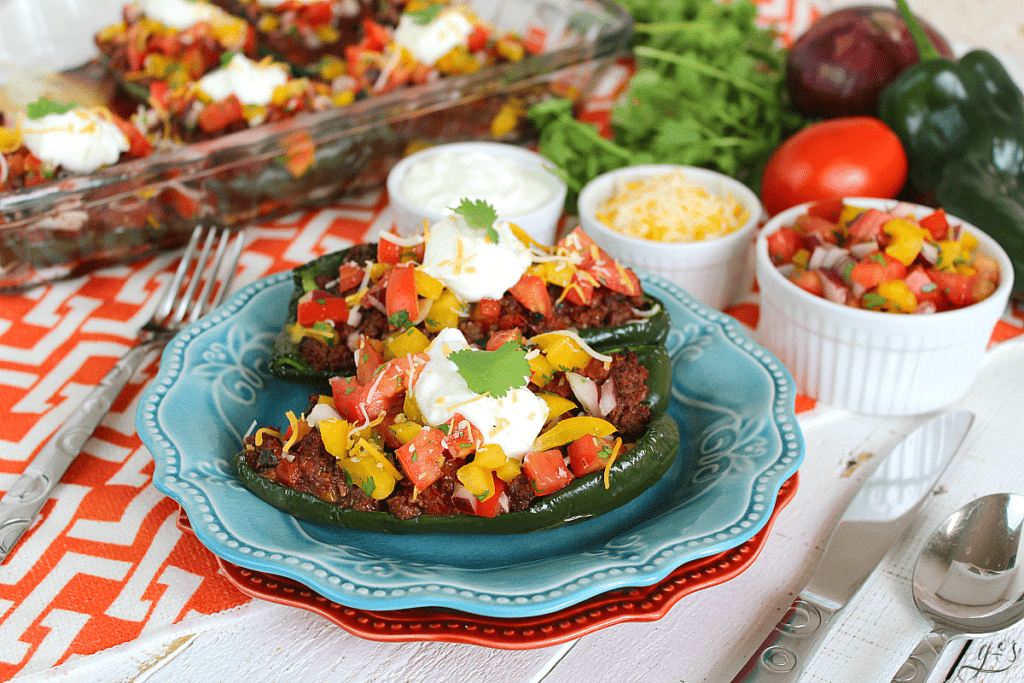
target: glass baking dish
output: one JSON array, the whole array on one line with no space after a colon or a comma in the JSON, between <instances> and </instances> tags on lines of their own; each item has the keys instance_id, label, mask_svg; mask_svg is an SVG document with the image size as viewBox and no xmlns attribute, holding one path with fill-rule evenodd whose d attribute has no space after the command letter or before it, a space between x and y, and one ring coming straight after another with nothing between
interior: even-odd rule
<instances>
[{"instance_id":1,"label":"glass baking dish","mask_svg":"<svg viewBox=\"0 0 1024 683\"><path fill-rule=\"evenodd\" d=\"M586 97L606 68L625 52L634 29L629 12L611 0L469 0L475 11L502 31L514 31L544 43L544 50L519 62L489 67L469 75L452 77L362 100L341 108L266 125L72 177L0 195L0 290L16 290L80 274L100 266L127 261L182 244L194 225L201 221L237 225L327 203L340 197L383 186L388 171L412 145L483 139L528 145L536 136L526 117L521 115L514 129L495 138L490 124L505 104L524 112L534 103L555 95L576 100ZM297 176L285 164L289 153L311 144L315 151L314 163Z\"/></svg>"}]
</instances>

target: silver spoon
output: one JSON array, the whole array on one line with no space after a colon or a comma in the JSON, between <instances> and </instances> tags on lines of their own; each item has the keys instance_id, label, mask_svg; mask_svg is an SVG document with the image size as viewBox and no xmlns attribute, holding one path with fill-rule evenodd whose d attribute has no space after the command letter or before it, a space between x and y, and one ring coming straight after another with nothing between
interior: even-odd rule
<instances>
[{"instance_id":1,"label":"silver spoon","mask_svg":"<svg viewBox=\"0 0 1024 683\"><path fill-rule=\"evenodd\" d=\"M893 678L893 683L924 683L949 639L968 634L991 634L1016 624L1024 615L1024 573L1018 560L1024 538L1024 496L1016 494L993 494L976 499L948 517L930 536L915 566L912 583L914 601L921 614L933 624L933 629L918 645Z\"/></svg>"}]
</instances>

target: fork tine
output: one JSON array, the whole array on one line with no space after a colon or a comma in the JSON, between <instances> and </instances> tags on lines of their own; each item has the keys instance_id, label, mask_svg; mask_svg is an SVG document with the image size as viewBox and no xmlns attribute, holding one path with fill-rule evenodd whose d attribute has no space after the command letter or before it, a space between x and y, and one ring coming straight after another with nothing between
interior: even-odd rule
<instances>
[{"instance_id":1,"label":"fork tine","mask_svg":"<svg viewBox=\"0 0 1024 683\"><path fill-rule=\"evenodd\" d=\"M214 286L217 282L223 259L230 237L230 230L224 229L221 233L213 259L211 264L202 264L206 271L203 287L198 297L194 302L189 317L189 322L195 322L216 304L210 304L211 294ZM215 230L211 230L207 240L212 240L215 234ZM218 297L223 288L217 291Z\"/></svg>"},{"instance_id":2,"label":"fork tine","mask_svg":"<svg viewBox=\"0 0 1024 683\"><path fill-rule=\"evenodd\" d=\"M215 308L221 304L230 290L237 272L241 253L243 251L245 239L245 233L241 230L234 231L234 243L229 253L229 257L227 261L228 269L226 276L212 303L212 307Z\"/></svg>"},{"instance_id":3,"label":"fork tine","mask_svg":"<svg viewBox=\"0 0 1024 683\"><path fill-rule=\"evenodd\" d=\"M203 277L207 264L213 241L215 237L216 229L212 228L207 230L202 250L196 260L196 264L184 293L178 301L176 309L170 321L171 325L177 325L184 321L198 286Z\"/></svg>"},{"instance_id":4,"label":"fork tine","mask_svg":"<svg viewBox=\"0 0 1024 683\"><path fill-rule=\"evenodd\" d=\"M171 313L186 274L197 244L202 233L202 227L196 227L193 232L180 260L179 264L171 280L165 288L160 301L153 315L153 321L163 322Z\"/></svg>"}]
</instances>

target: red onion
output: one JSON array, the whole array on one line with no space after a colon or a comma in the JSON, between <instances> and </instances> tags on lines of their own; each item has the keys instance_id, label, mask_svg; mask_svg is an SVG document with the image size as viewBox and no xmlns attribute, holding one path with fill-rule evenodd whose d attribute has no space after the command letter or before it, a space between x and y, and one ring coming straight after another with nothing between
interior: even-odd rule
<instances>
[{"instance_id":1,"label":"red onion","mask_svg":"<svg viewBox=\"0 0 1024 683\"><path fill-rule=\"evenodd\" d=\"M859 115L877 115L877 103L881 91L904 70L919 61L917 51L906 25L895 7L875 6L855 6L834 11L818 19L794 44L789 51L787 67L787 86L795 108L806 115L817 117L833 117ZM948 58L954 56L946 39L925 22L920 22L940 53Z\"/></svg>"}]
</instances>

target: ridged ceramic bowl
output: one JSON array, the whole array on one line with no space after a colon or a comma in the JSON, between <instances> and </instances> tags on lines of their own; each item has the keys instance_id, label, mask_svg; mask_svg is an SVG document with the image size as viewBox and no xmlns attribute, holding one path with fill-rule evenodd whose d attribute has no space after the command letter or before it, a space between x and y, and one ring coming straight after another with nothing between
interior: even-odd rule
<instances>
[{"instance_id":1,"label":"ridged ceramic bowl","mask_svg":"<svg viewBox=\"0 0 1024 683\"><path fill-rule=\"evenodd\" d=\"M481 154L523 169L531 178L544 184L549 192L547 198L537 206L521 212L507 213L498 210L498 218L514 223L542 245L550 245L555 242L558 223L563 213L567 189L565 183L548 169L552 164L539 154L521 146L494 142L459 142L433 146L414 153L400 160L389 173L386 184L390 202L396 216L396 225L400 235L409 236L422 232L424 220L432 225L451 212L433 210L418 202L406 192L406 178L418 163L426 161L439 154ZM488 191L500 191L503 184L496 173L491 179L486 176L474 178L452 178L451 182L473 187L473 199L485 199Z\"/></svg>"},{"instance_id":2,"label":"ridged ceramic bowl","mask_svg":"<svg viewBox=\"0 0 1024 683\"><path fill-rule=\"evenodd\" d=\"M834 303L803 290L785 278L769 257L767 237L783 226L792 225L798 216L807 212L808 203L780 213L767 222L758 237L755 250L756 274L761 296L758 336L760 343L778 357L794 377L798 391L822 403L860 413L880 415L902 415L919 414L943 408L960 398L974 381L994 327L1004 311L1013 285L1013 266L1004 250L980 229L953 216L947 217L951 225L960 224L978 239L978 251L997 260L1001 279L995 292L985 299L967 307L930 314L905 315L860 309ZM850 205L887 211L895 207L896 201L853 197L844 201ZM913 213L918 219L932 212L931 208L914 205Z\"/></svg>"},{"instance_id":3,"label":"ridged ceramic bowl","mask_svg":"<svg viewBox=\"0 0 1024 683\"><path fill-rule=\"evenodd\" d=\"M669 164L633 165L611 171L594 178L581 191L578 202L578 214L581 227L604 250L623 265L656 273L680 286L699 301L713 309L723 310L749 291L753 277L751 255L756 228L761 219L763 210L758 197L742 183L728 176L706 169ZM616 231L597 218L598 208L627 182L664 175L676 171L681 171L687 179L706 188L710 194L722 196L732 195L748 212L748 218L737 230L719 237L695 242L672 242L643 239Z\"/></svg>"}]
</instances>

